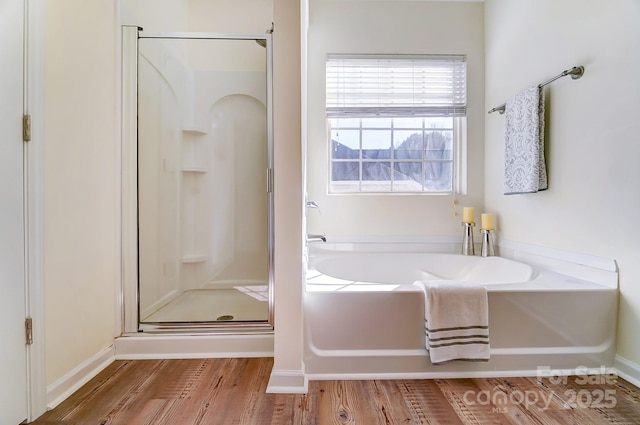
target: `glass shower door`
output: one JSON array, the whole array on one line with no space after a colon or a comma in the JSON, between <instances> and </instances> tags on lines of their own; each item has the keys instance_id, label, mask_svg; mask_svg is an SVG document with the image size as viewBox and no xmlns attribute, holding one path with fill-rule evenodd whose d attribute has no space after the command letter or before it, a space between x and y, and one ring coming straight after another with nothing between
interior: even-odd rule
<instances>
[{"instance_id":1,"label":"glass shower door","mask_svg":"<svg viewBox=\"0 0 640 425\"><path fill-rule=\"evenodd\" d=\"M159 327L244 324L250 326L270 324L272 194L269 185L272 156L270 130L268 37L258 44L255 38L207 37L201 38L167 37L140 37L138 48L138 246L139 268L138 306L140 329Z\"/></svg>"}]
</instances>

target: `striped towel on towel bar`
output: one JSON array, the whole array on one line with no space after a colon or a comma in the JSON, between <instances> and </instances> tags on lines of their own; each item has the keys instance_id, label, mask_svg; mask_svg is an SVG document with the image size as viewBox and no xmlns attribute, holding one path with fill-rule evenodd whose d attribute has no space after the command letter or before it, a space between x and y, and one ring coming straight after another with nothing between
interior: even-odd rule
<instances>
[{"instance_id":1,"label":"striped towel on towel bar","mask_svg":"<svg viewBox=\"0 0 640 425\"><path fill-rule=\"evenodd\" d=\"M426 345L431 361L434 365L443 364L456 360L469 361L488 361L490 356L488 320L488 298L485 286L476 282L436 281L417 281L413 284L422 288L425 296L425 323Z\"/></svg>"}]
</instances>

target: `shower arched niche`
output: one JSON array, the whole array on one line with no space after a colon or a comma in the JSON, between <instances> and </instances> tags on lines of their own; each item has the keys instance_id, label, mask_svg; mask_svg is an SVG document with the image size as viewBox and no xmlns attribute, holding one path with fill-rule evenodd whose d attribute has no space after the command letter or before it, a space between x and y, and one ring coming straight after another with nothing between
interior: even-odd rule
<instances>
[{"instance_id":1,"label":"shower arched niche","mask_svg":"<svg viewBox=\"0 0 640 425\"><path fill-rule=\"evenodd\" d=\"M273 234L271 92L271 36L198 33L147 34L136 29L135 40L128 41L132 51L123 57L123 86L130 85L131 108L136 110L136 119L123 129L135 140L135 146L124 147L123 168L124 292L124 332L154 332L188 330L272 330Z\"/></svg>"}]
</instances>

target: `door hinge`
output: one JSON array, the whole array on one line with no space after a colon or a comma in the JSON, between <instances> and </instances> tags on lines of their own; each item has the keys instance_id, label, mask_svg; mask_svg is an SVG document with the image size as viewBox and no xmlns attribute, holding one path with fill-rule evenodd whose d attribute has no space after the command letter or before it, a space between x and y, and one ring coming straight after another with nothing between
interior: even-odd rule
<instances>
[{"instance_id":1,"label":"door hinge","mask_svg":"<svg viewBox=\"0 0 640 425\"><path fill-rule=\"evenodd\" d=\"M25 320L25 326L26 344L28 345L32 345L33 343L33 327L32 318L28 316Z\"/></svg>"},{"instance_id":2,"label":"door hinge","mask_svg":"<svg viewBox=\"0 0 640 425\"><path fill-rule=\"evenodd\" d=\"M31 141L31 115L27 114L23 116L23 141L27 142Z\"/></svg>"}]
</instances>

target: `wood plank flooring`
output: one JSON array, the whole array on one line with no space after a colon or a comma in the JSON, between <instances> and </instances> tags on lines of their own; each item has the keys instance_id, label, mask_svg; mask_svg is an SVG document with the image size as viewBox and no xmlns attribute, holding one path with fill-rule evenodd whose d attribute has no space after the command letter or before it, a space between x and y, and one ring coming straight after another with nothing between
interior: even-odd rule
<instances>
[{"instance_id":1,"label":"wood plank flooring","mask_svg":"<svg viewBox=\"0 0 640 425\"><path fill-rule=\"evenodd\" d=\"M301 425L318 425L475 424L520 424L631 425L640 424L640 389L618 377L610 379L570 377L566 379L507 378L473 379L327 381L310 381L307 395L265 394L273 360L269 358L246 359L205 359L116 361L61 404L35 421L35 425L254 425L264 424Z\"/></svg>"}]
</instances>

